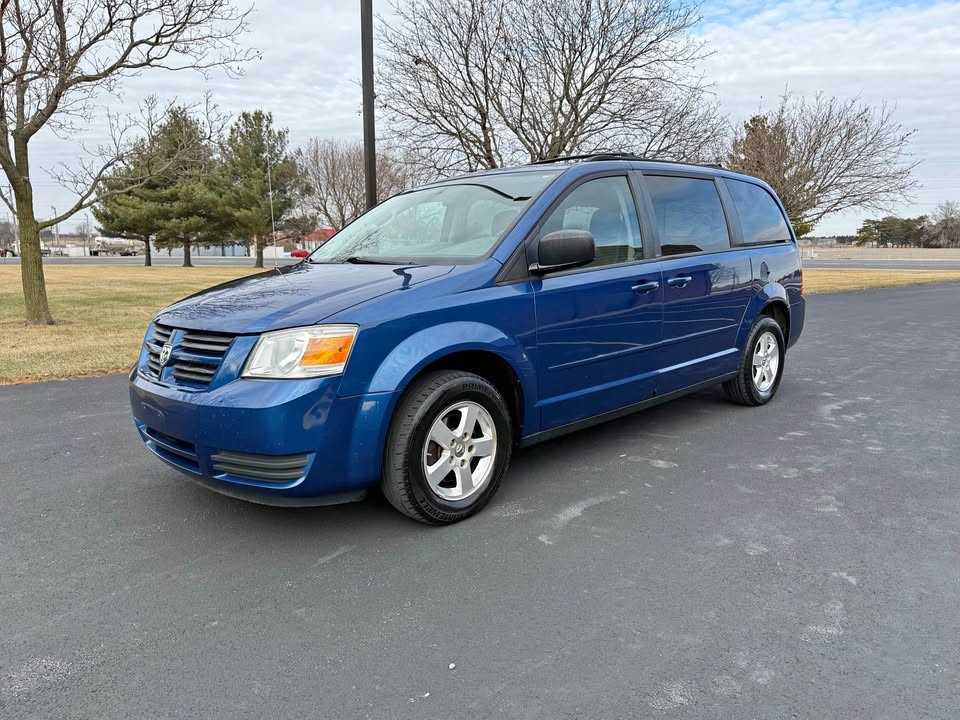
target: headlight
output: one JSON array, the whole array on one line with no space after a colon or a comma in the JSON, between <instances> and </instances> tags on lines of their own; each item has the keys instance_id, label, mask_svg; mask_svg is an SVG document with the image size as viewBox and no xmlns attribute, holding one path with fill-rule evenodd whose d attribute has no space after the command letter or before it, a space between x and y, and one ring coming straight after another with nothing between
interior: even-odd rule
<instances>
[{"instance_id":1,"label":"headlight","mask_svg":"<svg viewBox=\"0 0 960 720\"><path fill-rule=\"evenodd\" d=\"M349 357L358 328L353 325L321 325L264 333L259 339L245 366L242 376L250 378L306 378L342 374Z\"/></svg>"}]
</instances>

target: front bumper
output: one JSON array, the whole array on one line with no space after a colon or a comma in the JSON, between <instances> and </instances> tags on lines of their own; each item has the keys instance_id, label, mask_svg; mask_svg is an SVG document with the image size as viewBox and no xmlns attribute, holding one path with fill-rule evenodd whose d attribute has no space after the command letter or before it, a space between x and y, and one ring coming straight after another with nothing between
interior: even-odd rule
<instances>
[{"instance_id":1,"label":"front bumper","mask_svg":"<svg viewBox=\"0 0 960 720\"><path fill-rule=\"evenodd\" d=\"M319 504L355 499L380 479L383 444L394 397L391 392L345 397L337 396L340 377L305 380L252 380L239 378L202 392L156 382L135 369L130 377L130 399L136 426L147 448L163 461L204 485L222 493L268 504L293 505Z\"/></svg>"}]
</instances>

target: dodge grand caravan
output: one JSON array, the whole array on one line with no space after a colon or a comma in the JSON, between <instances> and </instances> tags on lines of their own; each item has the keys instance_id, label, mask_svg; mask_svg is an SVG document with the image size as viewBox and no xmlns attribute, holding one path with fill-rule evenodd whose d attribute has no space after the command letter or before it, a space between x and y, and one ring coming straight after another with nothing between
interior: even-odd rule
<instances>
[{"instance_id":1,"label":"dodge grand caravan","mask_svg":"<svg viewBox=\"0 0 960 720\"><path fill-rule=\"evenodd\" d=\"M355 220L300 263L220 285L166 307L152 321L129 382L136 429L156 456L212 490L272 505L314 505L354 500L376 485L399 511L425 523L452 523L475 513L492 499L515 449L717 384L737 403L754 406L771 401L782 378L786 350L798 340L805 320L798 246L782 205L766 183L718 168L646 160L624 155L598 155L463 176L396 195Z\"/></svg>"}]
</instances>

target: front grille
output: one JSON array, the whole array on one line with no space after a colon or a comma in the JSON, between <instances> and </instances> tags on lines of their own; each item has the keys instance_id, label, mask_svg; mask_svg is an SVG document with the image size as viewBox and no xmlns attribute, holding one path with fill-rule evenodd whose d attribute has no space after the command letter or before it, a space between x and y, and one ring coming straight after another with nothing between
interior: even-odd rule
<instances>
[{"instance_id":1,"label":"front grille","mask_svg":"<svg viewBox=\"0 0 960 720\"><path fill-rule=\"evenodd\" d=\"M148 375L192 387L206 387L211 383L235 337L227 334L192 330L180 330L166 326L155 324L152 332L145 344L147 352L146 366L144 370ZM164 344L172 344L172 351L167 367L171 368L170 372L165 374L165 368L160 365L160 354Z\"/></svg>"},{"instance_id":2,"label":"front grille","mask_svg":"<svg viewBox=\"0 0 960 720\"><path fill-rule=\"evenodd\" d=\"M185 331L180 341L180 347L191 352L196 352L213 356L222 357L226 352L233 340L233 336L219 333L210 333L189 330Z\"/></svg>"},{"instance_id":3,"label":"front grille","mask_svg":"<svg viewBox=\"0 0 960 720\"><path fill-rule=\"evenodd\" d=\"M309 454L283 455L264 455L224 451L211 456L215 473L229 475L244 479L282 483L296 480L304 475L309 459Z\"/></svg>"},{"instance_id":4,"label":"front grille","mask_svg":"<svg viewBox=\"0 0 960 720\"><path fill-rule=\"evenodd\" d=\"M160 325L154 325L153 331L146 344L147 354L147 368L154 376L159 377L161 370L159 359L160 352L164 344L169 343L174 329Z\"/></svg>"},{"instance_id":5,"label":"front grille","mask_svg":"<svg viewBox=\"0 0 960 720\"><path fill-rule=\"evenodd\" d=\"M205 386L210 384L233 340L233 336L225 334L191 330L184 330L174 348L172 356L173 379L192 385Z\"/></svg>"},{"instance_id":6,"label":"front grille","mask_svg":"<svg viewBox=\"0 0 960 720\"><path fill-rule=\"evenodd\" d=\"M208 364L201 364L178 360L173 363L173 375L175 379L188 381L192 383L209 384L217 370L217 366Z\"/></svg>"}]
</instances>

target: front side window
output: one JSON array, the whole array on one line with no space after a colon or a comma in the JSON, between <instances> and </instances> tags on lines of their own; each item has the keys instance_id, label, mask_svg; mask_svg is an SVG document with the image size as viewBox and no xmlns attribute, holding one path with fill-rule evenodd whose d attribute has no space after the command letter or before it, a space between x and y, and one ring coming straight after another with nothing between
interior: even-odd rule
<instances>
[{"instance_id":1,"label":"front side window","mask_svg":"<svg viewBox=\"0 0 960 720\"><path fill-rule=\"evenodd\" d=\"M644 181L652 200L661 246L661 254L665 256L728 249L730 242L725 216L718 192L713 180L668 176L645 176Z\"/></svg>"},{"instance_id":2,"label":"front side window","mask_svg":"<svg viewBox=\"0 0 960 720\"><path fill-rule=\"evenodd\" d=\"M310 263L364 262L390 264L450 264L480 260L491 252L509 226L539 192L558 175L559 171L507 173L474 177L396 195L360 217L337 233L307 258Z\"/></svg>"},{"instance_id":3,"label":"front side window","mask_svg":"<svg viewBox=\"0 0 960 720\"><path fill-rule=\"evenodd\" d=\"M601 178L583 183L568 194L546 219L540 230L541 236L557 230L586 230L593 235L596 248L596 259L586 267L595 267L635 261L644 258L639 223L633 198L627 178L618 176Z\"/></svg>"},{"instance_id":4,"label":"front side window","mask_svg":"<svg viewBox=\"0 0 960 720\"><path fill-rule=\"evenodd\" d=\"M783 214L769 193L762 187L746 182L729 179L724 180L733 199L741 225L744 244L754 244L778 242L791 240L790 232Z\"/></svg>"}]
</instances>

